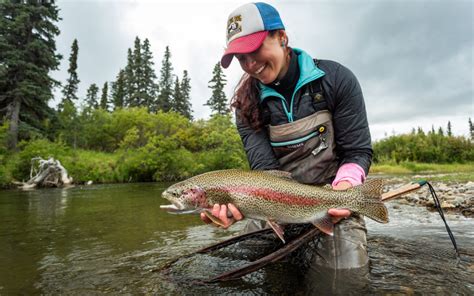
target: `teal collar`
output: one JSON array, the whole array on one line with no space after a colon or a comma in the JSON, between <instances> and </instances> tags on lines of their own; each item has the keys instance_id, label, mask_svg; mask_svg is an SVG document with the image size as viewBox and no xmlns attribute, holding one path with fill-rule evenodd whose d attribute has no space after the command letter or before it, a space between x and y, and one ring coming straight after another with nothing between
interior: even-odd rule
<instances>
[{"instance_id":1,"label":"teal collar","mask_svg":"<svg viewBox=\"0 0 474 296\"><path fill-rule=\"evenodd\" d=\"M301 49L293 48L294 53L298 56L298 63L300 71L300 76L297 83L292 95L290 105L290 110L287 109L287 104L285 98L280 94L272 88L261 83L259 85L261 91L260 98L262 103L266 98L271 96L278 97L282 100L282 104L288 119L288 123L293 121L293 102L295 93L303 86L308 83L317 79L325 75L325 72L320 69L316 66L312 57L302 50Z\"/></svg>"}]
</instances>

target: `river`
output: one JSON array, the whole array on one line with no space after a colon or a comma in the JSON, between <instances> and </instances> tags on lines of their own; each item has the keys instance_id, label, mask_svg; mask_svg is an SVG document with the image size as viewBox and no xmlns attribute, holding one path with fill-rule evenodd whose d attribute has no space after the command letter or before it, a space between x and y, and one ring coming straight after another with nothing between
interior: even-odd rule
<instances>
[{"instance_id":1,"label":"river","mask_svg":"<svg viewBox=\"0 0 474 296\"><path fill-rule=\"evenodd\" d=\"M67 189L42 189L30 191L8 190L0 191L0 295L23 294L70 294L74 295L125 294L192 294L196 293L219 294L233 293L269 295L277 293L311 294L315 291L306 291L301 287L287 290L256 284L248 285L238 281L231 284L216 284L198 287L194 292L192 286L183 287L168 281L156 269L175 257L236 235L242 229L243 223L238 223L228 230L223 230L202 224L197 216L187 215L171 215L159 210L159 205L167 203L160 196L163 189L170 185L163 183L138 183L130 184L79 186ZM474 294L474 220L451 214L446 217L464 254L461 265L456 266L451 252L452 247L440 218L436 213L430 213L424 208L398 204L391 202L389 206L391 222L383 225L368 220L370 266L369 283L356 293L380 294L447 293ZM281 287L295 285L283 276Z\"/></svg>"}]
</instances>

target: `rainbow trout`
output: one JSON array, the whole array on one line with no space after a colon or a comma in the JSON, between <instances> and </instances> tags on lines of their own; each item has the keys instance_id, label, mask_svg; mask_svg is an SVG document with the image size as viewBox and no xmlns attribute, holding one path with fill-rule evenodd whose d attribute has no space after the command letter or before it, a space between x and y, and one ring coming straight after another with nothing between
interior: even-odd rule
<instances>
[{"instance_id":1,"label":"rainbow trout","mask_svg":"<svg viewBox=\"0 0 474 296\"><path fill-rule=\"evenodd\" d=\"M302 184L292 180L289 173L281 171L248 171L232 169L228 170L214 171L198 175L173 185L163 192L162 196L173 204L160 207L172 213L195 213L204 211L212 220L218 223L219 219L209 214L214 203L223 204L233 203L245 217L267 221L283 241L283 234L279 224L298 223L312 223L325 233L332 235L333 231L333 225L327 211L332 208L345 208L366 216L378 222L388 223L388 213L387 209L381 200L382 188L382 180L367 180L364 184L342 191L336 191L327 186L322 187Z\"/></svg>"}]
</instances>

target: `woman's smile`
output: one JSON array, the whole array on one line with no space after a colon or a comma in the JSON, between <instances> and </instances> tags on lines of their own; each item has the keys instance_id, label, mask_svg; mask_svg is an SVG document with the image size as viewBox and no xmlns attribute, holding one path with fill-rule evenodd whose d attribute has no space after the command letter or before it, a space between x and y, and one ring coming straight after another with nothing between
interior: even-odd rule
<instances>
[{"instance_id":1,"label":"woman's smile","mask_svg":"<svg viewBox=\"0 0 474 296\"><path fill-rule=\"evenodd\" d=\"M268 84L284 76L288 68L289 58L289 52L288 48L281 45L281 40L285 40L286 38L284 31L280 31L275 34L268 35L260 47L253 52L244 54L236 54L235 56L239 61L242 69L251 76L257 79L264 84Z\"/></svg>"},{"instance_id":2,"label":"woman's smile","mask_svg":"<svg viewBox=\"0 0 474 296\"><path fill-rule=\"evenodd\" d=\"M259 74L265 69L266 65L265 63L264 65L263 65L255 71L255 74L259 75L257 74Z\"/></svg>"}]
</instances>

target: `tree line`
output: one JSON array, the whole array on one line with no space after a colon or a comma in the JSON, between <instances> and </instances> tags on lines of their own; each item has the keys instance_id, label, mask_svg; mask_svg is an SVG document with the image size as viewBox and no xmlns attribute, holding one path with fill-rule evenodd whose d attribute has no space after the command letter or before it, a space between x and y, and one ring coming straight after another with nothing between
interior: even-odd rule
<instances>
[{"instance_id":1,"label":"tree line","mask_svg":"<svg viewBox=\"0 0 474 296\"><path fill-rule=\"evenodd\" d=\"M449 120L445 131L441 126L437 130L433 125L430 131L426 132L420 127L412 129L411 133L391 136L378 141L373 144L375 162L386 162L395 161L397 164L404 161L431 163L462 163L474 161L474 126L470 117L468 123L469 125L470 139L462 136L454 136L452 132L452 126Z\"/></svg>"},{"instance_id":2,"label":"tree line","mask_svg":"<svg viewBox=\"0 0 474 296\"><path fill-rule=\"evenodd\" d=\"M93 110L100 109L110 112L121 108L144 107L151 113L174 111L191 120L193 119L191 101L191 81L187 70L179 77L173 73L170 48L166 46L159 77L155 73L151 44L147 38L142 41L137 35L133 48L128 48L126 65L118 71L115 81L104 82L100 90L99 83L94 83L89 86L85 98L79 98L77 94L80 81L77 72L78 67L79 43L77 39L73 41L69 58L68 77L62 87L62 96L56 110L47 104L53 99L53 89L61 86L61 82L54 80L48 73L58 69L62 56L56 53L55 37L60 33L56 24L59 20L58 9L53 1L3 1L0 5L1 18L0 23L0 69L0 115L8 125L8 135L7 140L9 149L16 149L19 140L28 140L44 136L52 140L70 133L68 143L76 147L79 120ZM227 99L223 90L226 80L219 63L217 62L208 85L212 94L205 105L209 106L214 114L223 115L229 113Z\"/></svg>"}]
</instances>

